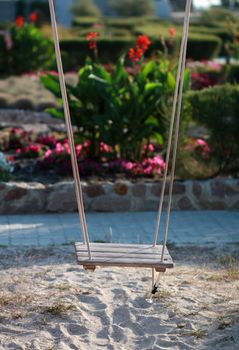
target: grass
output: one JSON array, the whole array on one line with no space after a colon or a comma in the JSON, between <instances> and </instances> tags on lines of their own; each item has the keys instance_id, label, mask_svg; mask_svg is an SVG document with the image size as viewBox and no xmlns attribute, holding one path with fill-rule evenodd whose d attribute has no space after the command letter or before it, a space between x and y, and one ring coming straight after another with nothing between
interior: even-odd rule
<instances>
[{"instance_id":1,"label":"grass","mask_svg":"<svg viewBox=\"0 0 239 350\"><path fill-rule=\"evenodd\" d=\"M201 329L196 329L198 330L194 330L189 333L189 335L194 337L198 339L201 339L207 335L207 332L206 331Z\"/></svg>"},{"instance_id":2,"label":"grass","mask_svg":"<svg viewBox=\"0 0 239 350\"><path fill-rule=\"evenodd\" d=\"M164 300L170 298L172 295L169 291L165 290L160 290L154 295L154 299L160 300Z\"/></svg>"},{"instance_id":3,"label":"grass","mask_svg":"<svg viewBox=\"0 0 239 350\"><path fill-rule=\"evenodd\" d=\"M64 303L59 302L47 307L43 310L43 313L47 313L52 315L61 317L65 316L68 312L73 310L75 309L75 305L74 304L70 304Z\"/></svg>"}]
</instances>

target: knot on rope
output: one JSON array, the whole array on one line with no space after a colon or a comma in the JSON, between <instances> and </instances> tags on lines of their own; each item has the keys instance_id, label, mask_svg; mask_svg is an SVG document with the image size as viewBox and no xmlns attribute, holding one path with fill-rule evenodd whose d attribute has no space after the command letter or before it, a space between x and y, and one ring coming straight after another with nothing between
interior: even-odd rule
<instances>
[{"instance_id":1,"label":"knot on rope","mask_svg":"<svg viewBox=\"0 0 239 350\"><path fill-rule=\"evenodd\" d=\"M157 293L159 285L155 284L154 285L152 289L151 294L154 295Z\"/></svg>"}]
</instances>

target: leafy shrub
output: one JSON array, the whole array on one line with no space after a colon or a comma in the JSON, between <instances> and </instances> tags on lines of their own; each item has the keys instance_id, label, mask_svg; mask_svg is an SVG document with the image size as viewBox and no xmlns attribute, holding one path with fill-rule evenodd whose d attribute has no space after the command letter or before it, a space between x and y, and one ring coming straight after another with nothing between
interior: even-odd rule
<instances>
[{"instance_id":1,"label":"leafy shrub","mask_svg":"<svg viewBox=\"0 0 239 350\"><path fill-rule=\"evenodd\" d=\"M85 63L86 56L86 52L89 52L87 43L86 43L85 39L81 39L63 40L61 42L61 47L63 54L63 62L65 70L70 70L73 68L78 68ZM118 58L120 56L126 52L134 43L134 38L113 38L109 39L99 38L98 43L98 57L102 63L106 63L115 62Z\"/></svg>"},{"instance_id":2,"label":"leafy shrub","mask_svg":"<svg viewBox=\"0 0 239 350\"><path fill-rule=\"evenodd\" d=\"M151 0L146 1L144 0L120 0L122 1L114 0L110 0L109 2L111 6L115 11L118 16L134 16L136 17L148 15L152 15L153 13L153 1Z\"/></svg>"},{"instance_id":3,"label":"leafy shrub","mask_svg":"<svg viewBox=\"0 0 239 350\"><path fill-rule=\"evenodd\" d=\"M140 158L141 150L143 141L149 141L152 137L162 144L162 135L166 123L167 109L166 107L172 94L175 84L175 80L169 66L169 62L163 59L159 62L155 61L151 61L135 68L133 74L124 67L124 60L120 59L116 65L111 67L111 74L100 64L94 63L90 60L79 70L79 82L76 87L68 86L68 91L72 117L73 121L82 131L82 136L86 139L90 139L91 143L90 152L92 158L98 158L101 141L113 147L117 145L121 159L125 159L136 160ZM58 79L52 76L42 77L42 83L60 99L60 93ZM52 110L53 115L59 116L59 111Z\"/></svg>"},{"instance_id":4,"label":"leafy shrub","mask_svg":"<svg viewBox=\"0 0 239 350\"><path fill-rule=\"evenodd\" d=\"M200 124L206 127L208 134L208 142L211 146L213 155L218 165L217 173L220 174L237 173L239 169L239 102L239 86L231 85L227 84L227 85L218 86L196 92L191 92L186 95L190 106L189 108L192 118Z\"/></svg>"},{"instance_id":5,"label":"leafy shrub","mask_svg":"<svg viewBox=\"0 0 239 350\"><path fill-rule=\"evenodd\" d=\"M200 19L200 23L209 27L217 27L220 22L221 27L222 26L226 23L224 22L227 21L237 22L237 18L233 12L229 10L221 8L212 8L212 9L205 11L203 11Z\"/></svg>"},{"instance_id":6,"label":"leafy shrub","mask_svg":"<svg viewBox=\"0 0 239 350\"><path fill-rule=\"evenodd\" d=\"M96 6L92 0L74 0L74 2L71 9L73 16L98 17L101 15L99 8Z\"/></svg>"},{"instance_id":7,"label":"leafy shrub","mask_svg":"<svg viewBox=\"0 0 239 350\"><path fill-rule=\"evenodd\" d=\"M45 38L40 30L36 27L34 23L24 23L23 17L18 17L15 24L10 29L8 34L7 31L5 37L0 36L0 74L19 74L40 69L46 69L50 68L54 57L53 45L52 45L51 41Z\"/></svg>"}]
</instances>

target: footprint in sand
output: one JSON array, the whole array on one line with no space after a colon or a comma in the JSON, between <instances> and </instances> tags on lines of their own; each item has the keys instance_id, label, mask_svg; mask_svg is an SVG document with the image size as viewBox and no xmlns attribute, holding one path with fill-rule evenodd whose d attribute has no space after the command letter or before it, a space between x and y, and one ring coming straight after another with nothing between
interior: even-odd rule
<instances>
[{"instance_id":1,"label":"footprint in sand","mask_svg":"<svg viewBox=\"0 0 239 350\"><path fill-rule=\"evenodd\" d=\"M88 334L89 332L89 330L84 326L83 326L76 324L68 324L66 327L68 332L69 332L70 335L79 335Z\"/></svg>"},{"instance_id":2,"label":"footprint in sand","mask_svg":"<svg viewBox=\"0 0 239 350\"><path fill-rule=\"evenodd\" d=\"M93 311L98 310L105 310L107 307L107 305L101 302L99 297L90 295L80 295L79 297L81 302L87 304L89 308Z\"/></svg>"}]
</instances>

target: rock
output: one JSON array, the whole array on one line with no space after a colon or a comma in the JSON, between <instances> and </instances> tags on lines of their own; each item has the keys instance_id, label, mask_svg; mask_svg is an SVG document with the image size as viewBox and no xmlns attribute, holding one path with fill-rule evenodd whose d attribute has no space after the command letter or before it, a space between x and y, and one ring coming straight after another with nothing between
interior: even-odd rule
<instances>
[{"instance_id":1,"label":"rock","mask_svg":"<svg viewBox=\"0 0 239 350\"><path fill-rule=\"evenodd\" d=\"M151 193L155 196L159 197L161 194L162 182L158 182L160 183L154 184L152 185L151 189Z\"/></svg>"},{"instance_id":2,"label":"rock","mask_svg":"<svg viewBox=\"0 0 239 350\"><path fill-rule=\"evenodd\" d=\"M91 210L95 211L106 212L123 211L127 211L131 209L131 203L130 199L126 198L123 198L109 197L105 195L97 198L92 202L91 206Z\"/></svg>"},{"instance_id":3,"label":"rock","mask_svg":"<svg viewBox=\"0 0 239 350\"><path fill-rule=\"evenodd\" d=\"M91 198L97 197L101 195L104 195L105 193L105 191L102 185L98 184L88 184L90 185L86 185L85 189L84 187L84 192Z\"/></svg>"},{"instance_id":4,"label":"rock","mask_svg":"<svg viewBox=\"0 0 239 350\"><path fill-rule=\"evenodd\" d=\"M128 192L128 187L126 183L122 182L118 182L114 185L113 190L114 192L119 195L123 196L127 194Z\"/></svg>"},{"instance_id":5,"label":"rock","mask_svg":"<svg viewBox=\"0 0 239 350\"><path fill-rule=\"evenodd\" d=\"M46 211L49 212L73 212L77 210L77 205L75 193L74 184L73 182L63 182L52 186L50 194L48 196L46 206Z\"/></svg>"},{"instance_id":6,"label":"rock","mask_svg":"<svg viewBox=\"0 0 239 350\"><path fill-rule=\"evenodd\" d=\"M173 194L184 194L185 192L185 188L186 190L185 184L184 184L180 182L175 181L174 185L173 186Z\"/></svg>"},{"instance_id":7,"label":"rock","mask_svg":"<svg viewBox=\"0 0 239 350\"><path fill-rule=\"evenodd\" d=\"M5 183L0 183L0 191L4 190L6 187Z\"/></svg>"},{"instance_id":8,"label":"rock","mask_svg":"<svg viewBox=\"0 0 239 350\"><path fill-rule=\"evenodd\" d=\"M201 209L205 210L224 210L226 207L225 202L216 200L216 201L206 199L202 199L199 201L200 207Z\"/></svg>"},{"instance_id":9,"label":"rock","mask_svg":"<svg viewBox=\"0 0 239 350\"><path fill-rule=\"evenodd\" d=\"M217 196L218 197L223 198L227 195L232 195L238 193L238 192L233 189L225 180L212 180L211 185L211 192L213 196Z\"/></svg>"},{"instance_id":10,"label":"rock","mask_svg":"<svg viewBox=\"0 0 239 350\"><path fill-rule=\"evenodd\" d=\"M178 202L178 208L181 210L194 210L195 208L192 203L190 199L186 196L182 197Z\"/></svg>"},{"instance_id":11,"label":"rock","mask_svg":"<svg viewBox=\"0 0 239 350\"><path fill-rule=\"evenodd\" d=\"M27 194L27 190L26 188L16 187L14 188L9 190L5 196L4 199L6 201L13 201L21 199L21 198Z\"/></svg>"},{"instance_id":12,"label":"rock","mask_svg":"<svg viewBox=\"0 0 239 350\"><path fill-rule=\"evenodd\" d=\"M145 197L146 193L146 185L144 184L136 184L132 186L132 194L136 197L141 197L139 198Z\"/></svg>"},{"instance_id":13,"label":"rock","mask_svg":"<svg viewBox=\"0 0 239 350\"><path fill-rule=\"evenodd\" d=\"M200 183L198 182L193 182L192 190L194 195L195 195L196 198L200 198L202 193L202 188Z\"/></svg>"}]
</instances>

